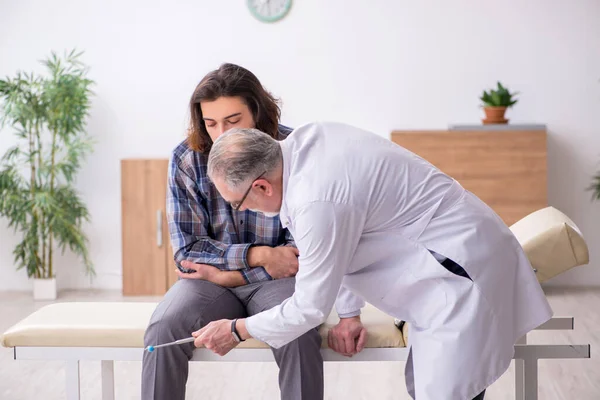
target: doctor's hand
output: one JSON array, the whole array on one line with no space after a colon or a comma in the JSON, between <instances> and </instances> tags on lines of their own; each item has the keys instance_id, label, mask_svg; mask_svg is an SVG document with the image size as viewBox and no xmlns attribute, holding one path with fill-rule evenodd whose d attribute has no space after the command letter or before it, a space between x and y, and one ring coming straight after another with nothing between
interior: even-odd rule
<instances>
[{"instance_id":1,"label":"doctor's hand","mask_svg":"<svg viewBox=\"0 0 600 400\"><path fill-rule=\"evenodd\" d=\"M196 338L193 344L197 347L205 347L208 349L221 356L225 355L231 350L239 344L234 338L231 331L231 326L232 320L224 320L226 319L211 322L201 329L192 333L192 336Z\"/></svg>"},{"instance_id":2,"label":"doctor's hand","mask_svg":"<svg viewBox=\"0 0 600 400\"><path fill-rule=\"evenodd\" d=\"M343 355L350 357L362 351L366 343L367 335L367 331L360 320L360 316L348 318L342 318L338 324L329 331L328 336L328 344L331 349Z\"/></svg>"}]
</instances>

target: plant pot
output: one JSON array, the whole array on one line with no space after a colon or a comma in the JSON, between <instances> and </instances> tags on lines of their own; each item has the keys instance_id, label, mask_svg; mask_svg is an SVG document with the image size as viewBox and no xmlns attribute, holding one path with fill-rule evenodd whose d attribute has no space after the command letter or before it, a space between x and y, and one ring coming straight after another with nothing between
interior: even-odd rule
<instances>
[{"instance_id":1,"label":"plant pot","mask_svg":"<svg viewBox=\"0 0 600 400\"><path fill-rule=\"evenodd\" d=\"M34 300L55 300L57 297L57 293L56 278L49 279L34 279L33 294Z\"/></svg>"},{"instance_id":2,"label":"plant pot","mask_svg":"<svg viewBox=\"0 0 600 400\"><path fill-rule=\"evenodd\" d=\"M508 119L504 118L507 107L484 107L485 115L486 113L486 118L482 120L483 124L504 124L508 123Z\"/></svg>"}]
</instances>

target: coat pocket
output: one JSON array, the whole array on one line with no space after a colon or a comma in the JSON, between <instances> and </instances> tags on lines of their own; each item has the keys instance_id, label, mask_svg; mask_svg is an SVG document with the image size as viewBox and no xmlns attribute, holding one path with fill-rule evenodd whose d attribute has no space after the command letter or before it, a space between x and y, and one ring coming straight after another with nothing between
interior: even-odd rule
<instances>
[{"instance_id":1,"label":"coat pocket","mask_svg":"<svg viewBox=\"0 0 600 400\"><path fill-rule=\"evenodd\" d=\"M453 274L467 279L471 281L473 281L472 279L463 267L458 264L449 258L445 258L447 259L443 261L440 264L448 271Z\"/></svg>"},{"instance_id":2,"label":"coat pocket","mask_svg":"<svg viewBox=\"0 0 600 400\"><path fill-rule=\"evenodd\" d=\"M416 327L424 329L431 326L437 320L442 317L447 306L447 296L444 286L439 278L435 277L417 277L412 272L404 275L402 279L398 280L394 286L394 288L384 295L381 301L393 309L399 310L398 315L400 317Z\"/></svg>"}]
</instances>

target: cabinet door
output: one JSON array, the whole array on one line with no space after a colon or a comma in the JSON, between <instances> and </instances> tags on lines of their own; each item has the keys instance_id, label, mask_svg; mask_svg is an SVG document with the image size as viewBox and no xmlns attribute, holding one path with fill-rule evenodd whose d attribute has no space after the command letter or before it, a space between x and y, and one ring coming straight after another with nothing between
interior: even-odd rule
<instances>
[{"instance_id":1,"label":"cabinet door","mask_svg":"<svg viewBox=\"0 0 600 400\"><path fill-rule=\"evenodd\" d=\"M171 253L165 213L168 166L168 159L130 159L121 161L122 232L123 295L163 295L167 288L167 258Z\"/></svg>"}]
</instances>

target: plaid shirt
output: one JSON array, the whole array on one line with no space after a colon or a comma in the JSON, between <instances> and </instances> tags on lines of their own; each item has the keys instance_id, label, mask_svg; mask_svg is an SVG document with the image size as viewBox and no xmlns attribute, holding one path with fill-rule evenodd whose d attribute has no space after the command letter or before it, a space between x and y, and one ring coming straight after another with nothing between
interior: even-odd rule
<instances>
[{"instance_id":1,"label":"plaid shirt","mask_svg":"<svg viewBox=\"0 0 600 400\"><path fill-rule=\"evenodd\" d=\"M293 238L287 229L282 228L279 217L267 217L262 214L246 210L237 212L222 198L207 176L207 155L191 150L184 140L173 151L169 166L167 200L167 218L175 262L181 271L187 272L179 263L184 260L212 265L222 270L239 270L248 284L273 279L263 267L249 267L247 260L247 252L251 245L263 245L267 246L294 245ZM279 125L279 139L284 140L293 129Z\"/></svg>"}]
</instances>

